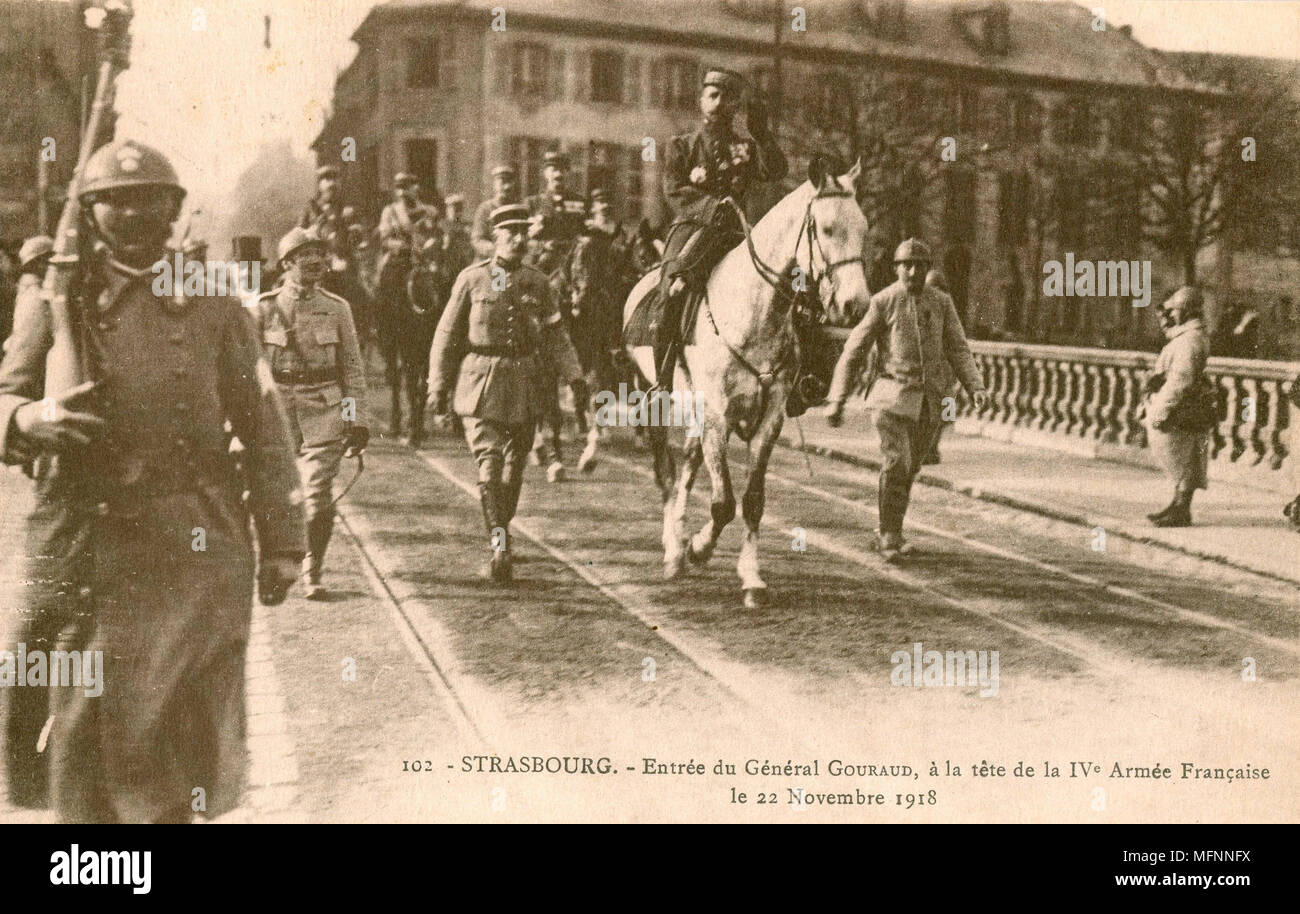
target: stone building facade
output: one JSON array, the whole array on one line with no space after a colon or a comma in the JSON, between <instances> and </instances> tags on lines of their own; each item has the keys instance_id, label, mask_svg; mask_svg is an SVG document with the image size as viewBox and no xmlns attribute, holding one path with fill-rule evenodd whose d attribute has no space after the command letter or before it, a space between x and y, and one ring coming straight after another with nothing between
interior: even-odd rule
<instances>
[{"instance_id":1,"label":"stone building facade","mask_svg":"<svg viewBox=\"0 0 1300 914\"><path fill-rule=\"evenodd\" d=\"M921 234L936 245L968 325L979 332L1034 340L1125 347L1149 346L1157 331L1153 308L1138 312L1123 298L1044 298L1042 264L1071 252L1077 260L1152 259L1156 295L1181 283L1182 265L1143 242L1144 191L1135 168L1140 137L1160 110L1181 102L1212 113L1223 96L1193 84L1175 65L1075 3L932 0L832 0L785 6L781 27L779 125L795 182L812 152L833 150L849 160L861 154L872 175L874 198L864 202L882 253L906 234ZM537 188L543 151L564 148L574 161L575 190L612 189L620 217L661 224L668 215L661 195L659 150L670 136L693 126L702 67L729 66L771 92L775 86L773 3L768 0L487 0L394 0L375 7L354 34L358 55L338 79L332 115L313 145L320 160L334 161L355 140L349 192L365 211L378 212L395 170L415 171L444 194L458 192L474 202L488 193L490 166L507 161L520 168L526 193Z\"/></svg>"}]
</instances>

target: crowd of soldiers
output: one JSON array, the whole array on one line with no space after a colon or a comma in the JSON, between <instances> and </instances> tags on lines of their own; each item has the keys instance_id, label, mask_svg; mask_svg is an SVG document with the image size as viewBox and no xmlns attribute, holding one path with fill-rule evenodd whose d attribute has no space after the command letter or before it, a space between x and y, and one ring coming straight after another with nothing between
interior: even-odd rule
<instances>
[{"instance_id":1,"label":"crowd of soldiers","mask_svg":"<svg viewBox=\"0 0 1300 914\"><path fill-rule=\"evenodd\" d=\"M103 696L89 698L78 688L6 689L5 760L11 803L52 807L71 821L183 822L228 811L238 800L244 768L244 666L254 585L263 603L275 606L300 579L306 596L319 598L335 507L334 481L345 455L360 455L370 440L363 342L392 309L357 309L366 298L399 297L403 266L434 257L455 277L436 324L429 355L427 405L438 416L454 413L476 463L488 556L483 575L500 586L512 581L510 526L519 502L528 451L536 445L552 482L561 479L559 384L569 385L578 404L588 399L583 372L566 329L568 307L548 278L581 233L629 248L637 241L611 218L611 202L599 187L584 201L567 187L569 162L561 152L545 155L542 191L521 199L517 170L504 164L491 169L492 193L463 225L463 199L451 196L437 209L421 201L416 178L400 173L378 223L375 275L363 266L370 238L344 200L337 168L319 169L317 193L276 251L277 284L246 299L153 294L151 266L163 259L186 192L168 160L149 146L122 139L96 150L81 174L77 314L89 380L46 396L46 358L59 332L40 279L55 247L49 238L30 239L20 254L23 277L0 371L0 457L31 475L37 501L27 523L18 630L5 638L34 650L100 651L105 659ZM925 243L911 238L894 253L897 281L877 294L845 349L830 392L829 420L835 425L867 349L877 349L879 378L872 394L885 459L880 482L880 552L892 562L909 550L901 532L912 481L939 434L939 401L958 379L980 405L987 397L950 297L926 279L932 258ZM780 179L787 168L757 97L744 106L748 137L732 130L742 94L740 76L715 67L702 80L700 127L669 143L664 193L679 205L667 248L655 356L666 387L680 343L682 302L739 235L738 201L754 182Z\"/></svg>"}]
</instances>

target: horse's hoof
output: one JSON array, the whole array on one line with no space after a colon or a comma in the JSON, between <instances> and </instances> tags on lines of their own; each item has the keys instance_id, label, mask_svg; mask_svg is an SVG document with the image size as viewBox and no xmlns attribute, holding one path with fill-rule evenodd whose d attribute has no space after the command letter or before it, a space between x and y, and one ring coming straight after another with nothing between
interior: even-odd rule
<instances>
[{"instance_id":1,"label":"horse's hoof","mask_svg":"<svg viewBox=\"0 0 1300 914\"><path fill-rule=\"evenodd\" d=\"M684 560L680 558L675 560L666 560L663 569L663 579L666 581L673 581L679 579L685 574L686 566Z\"/></svg>"},{"instance_id":2,"label":"horse's hoof","mask_svg":"<svg viewBox=\"0 0 1300 914\"><path fill-rule=\"evenodd\" d=\"M700 566L706 565L711 560L712 550L707 549L697 552L692 544L688 542L686 549L686 556L693 565Z\"/></svg>"},{"instance_id":3,"label":"horse's hoof","mask_svg":"<svg viewBox=\"0 0 1300 914\"><path fill-rule=\"evenodd\" d=\"M743 589L743 604L745 609L757 609L762 607L768 603L768 593L766 587L756 587Z\"/></svg>"},{"instance_id":4,"label":"horse's hoof","mask_svg":"<svg viewBox=\"0 0 1300 914\"><path fill-rule=\"evenodd\" d=\"M547 473L548 482L553 483L564 482L567 478L566 468L558 461L554 461L548 466Z\"/></svg>"},{"instance_id":5,"label":"horse's hoof","mask_svg":"<svg viewBox=\"0 0 1300 914\"><path fill-rule=\"evenodd\" d=\"M592 473L597 466L598 460L595 454L591 454L584 452L580 457L577 466L580 473Z\"/></svg>"}]
</instances>

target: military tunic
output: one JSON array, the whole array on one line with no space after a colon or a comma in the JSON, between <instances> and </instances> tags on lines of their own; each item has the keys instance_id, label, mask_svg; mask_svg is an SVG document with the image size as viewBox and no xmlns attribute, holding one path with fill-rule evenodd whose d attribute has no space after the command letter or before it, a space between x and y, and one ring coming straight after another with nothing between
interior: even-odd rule
<instances>
[{"instance_id":1,"label":"military tunic","mask_svg":"<svg viewBox=\"0 0 1300 914\"><path fill-rule=\"evenodd\" d=\"M47 773L50 800L63 820L144 822L189 807L196 788L203 788L209 817L235 806L243 783L245 755L244 664L254 580L254 551L248 523L251 509L261 555L302 558L305 528L286 419L251 323L237 300L220 296L178 301L153 294L150 275L102 267L102 291L88 308L87 351L101 378L105 433L83 456L38 462L35 508L27 520L24 587L4 603L20 609L7 641L33 648L103 652L102 694L93 698L82 688L0 690L8 707L6 758L11 797L30 805L44 805ZM41 296L27 297L0 372L0 453L6 463L30 463L35 457L12 430L16 409L43 396L45 358L52 340L49 308ZM47 692L52 717L44 754L35 752L45 713L30 700L35 692ZM242 480L232 462L227 421L244 446Z\"/></svg>"},{"instance_id":2,"label":"military tunic","mask_svg":"<svg viewBox=\"0 0 1300 914\"><path fill-rule=\"evenodd\" d=\"M332 486L344 452L343 440L346 421L365 426L366 383L363 364L350 307L344 299L318 288L306 291L287 280L280 289L260 295L253 313L263 351L284 402L304 489L308 521L327 513L332 497Z\"/></svg>"},{"instance_id":3,"label":"military tunic","mask_svg":"<svg viewBox=\"0 0 1300 914\"><path fill-rule=\"evenodd\" d=\"M472 265L458 276L436 331L431 351L429 387L433 400L444 399L454 387L453 409L464 421L467 437L479 463L481 481L501 481L504 466L507 476L522 469L518 461L531 442L534 426L546 413L556 373L567 381L581 378L581 371L544 273L524 265L511 265L493 258Z\"/></svg>"}]
</instances>

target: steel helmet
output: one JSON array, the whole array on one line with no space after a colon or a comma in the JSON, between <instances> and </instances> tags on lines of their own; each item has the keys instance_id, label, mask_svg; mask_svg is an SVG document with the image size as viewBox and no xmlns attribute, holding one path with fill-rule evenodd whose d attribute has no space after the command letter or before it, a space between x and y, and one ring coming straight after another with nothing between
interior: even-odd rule
<instances>
[{"instance_id":1,"label":"steel helmet","mask_svg":"<svg viewBox=\"0 0 1300 914\"><path fill-rule=\"evenodd\" d=\"M294 227L280 241L278 247L278 264L283 268L287 259L297 251L309 245L314 245L324 248L325 242L313 231L299 227Z\"/></svg>"},{"instance_id":2,"label":"steel helmet","mask_svg":"<svg viewBox=\"0 0 1300 914\"><path fill-rule=\"evenodd\" d=\"M893 263L917 262L932 263L932 255L929 247L922 240L915 238L908 238L899 245L894 254Z\"/></svg>"},{"instance_id":3,"label":"steel helmet","mask_svg":"<svg viewBox=\"0 0 1300 914\"><path fill-rule=\"evenodd\" d=\"M120 140L103 146L94 153L86 164L78 192L80 198L116 188L136 186L158 186L173 190L180 201L186 194L171 163L163 154L151 147L129 140Z\"/></svg>"}]
</instances>

